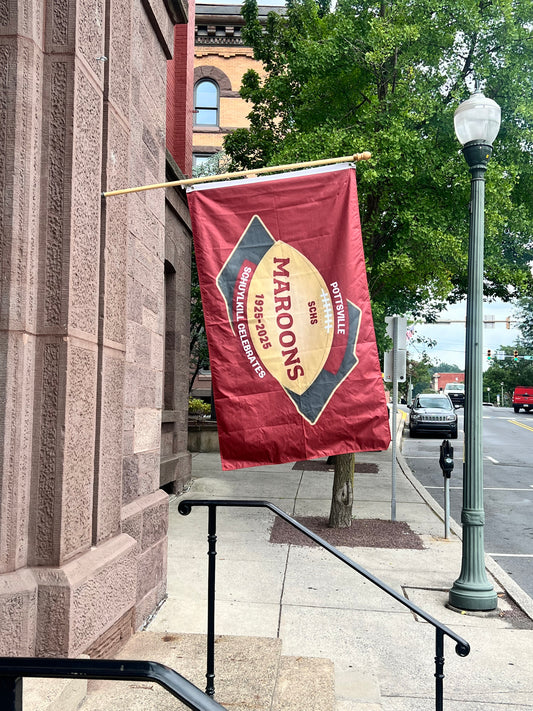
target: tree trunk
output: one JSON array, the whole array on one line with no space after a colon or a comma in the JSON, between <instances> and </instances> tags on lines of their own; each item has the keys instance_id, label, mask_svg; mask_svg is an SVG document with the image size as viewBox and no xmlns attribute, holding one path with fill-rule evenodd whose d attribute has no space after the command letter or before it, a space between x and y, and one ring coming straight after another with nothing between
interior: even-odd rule
<instances>
[{"instance_id":1,"label":"tree trunk","mask_svg":"<svg viewBox=\"0 0 533 711\"><path fill-rule=\"evenodd\" d=\"M331 506L329 520L329 526L335 528L351 527L352 519L353 491L355 458L355 454L344 454L334 456L334 476Z\"/></svg>"}]
</instances>

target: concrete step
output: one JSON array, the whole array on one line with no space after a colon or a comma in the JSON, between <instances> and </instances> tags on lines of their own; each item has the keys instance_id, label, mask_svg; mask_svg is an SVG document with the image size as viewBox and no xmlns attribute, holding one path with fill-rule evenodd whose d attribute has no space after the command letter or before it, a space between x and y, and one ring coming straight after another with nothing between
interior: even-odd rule
<instances>
[{"instance_id":1,"label":"concrete step","mask_svg":"<svg viewBox=\"0 0 533 711\"><path fill-rule=\"evenodd\" d=\"M349 670L336 673L335 683L336 689L336 711L382 711L383 707L381 701L381 692L379 682L376 676L368 669L361 671L351 669Z\"/></svg>"},{"instance_id":2,"label":"concrete step","mask_svg":"<svg viewBox=\"0 0 533 711\"><path fill-rule=\"evenodd\" d=\"M272 702L272 711L336 711L334 667L332 660L320 658L286 657L282 656Z\"/></svg>"},{"instance_id":3,"label":"concrete step","mask_svg":"<svg viewBox=\"0 0 533 711\"><path fill-rule=\"evenodd\" d=\"M25 678L23 682L23 711L77 711L87 692L87 680L81 679L55 679Z\"/></svg>"},{"instance_id":4,"label":"concrete step","mask_svg":"<svg viewBox=\"0 0 533 711\"><path fill-rule=\"evenodd\" d=\"M281 640L270 638L218 636L215 647L215 699L231 711L335 711L334 669L331 660L319 659L281 657ZM205 689L206 639L204 635L139 632L130 640L117 657L123 659L140 659L156 661L173 668L201 689ZM185 707L167 692L152 682L133 682L90 681L86 698L80 707L80 711L152 711L173 711Z\"/></svg>"}]
</instances>

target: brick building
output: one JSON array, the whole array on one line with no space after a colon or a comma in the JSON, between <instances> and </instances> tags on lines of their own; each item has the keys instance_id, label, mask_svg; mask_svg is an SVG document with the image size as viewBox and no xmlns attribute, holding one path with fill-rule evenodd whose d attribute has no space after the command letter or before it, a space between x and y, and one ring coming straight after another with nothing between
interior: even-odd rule
<instances>
[{"instance_id":1,"label":"brick building","mask_svg":"<svg viewBox=\"0 0 533 711\"><path fill-rule=\"evenodd\" d=\"M110 652L152 612L165 595L168 505L166 488L180 489L190 477L190 456L187 450L188 315L190 255L190 224L185 198L180 190L158 190L101 200L102 190L160 182L191 172L193 28L186 23L195 10L183 0L0 0L0 260L1 264L0 333L0 655L102 655Z\"/></svg>"},{"instance_id":2,"label":"brick building","mask_svg":"<svg viewBox=\"0 0 533 711\"><path fill-rule=\"evenodd\" d=\"M239 91L244 73L251 68L263 75L262 64L253 59L253 50L243 45L241 32L244 22L238 5L215 5L196 3L196 22L194 65L193 163L196 167L222 149L224 136L237 128L248 127L247 115L251 108L240 96ZM283 6L259 6L259 20L264 22L270 11L283 12Z\"/></svg>"},{"instance_id":3,"label":"brick building","mask_svg":"<svg viewBox=\"0 0 533 711\"><path fill-rule=\"evenodd\" d=\"M444 389L447 384L454 383L465 383L465 373L463 372L461 373L435 373L432 377L432 386L433 390L437 392Z\"/></svg>"}]
</instances>

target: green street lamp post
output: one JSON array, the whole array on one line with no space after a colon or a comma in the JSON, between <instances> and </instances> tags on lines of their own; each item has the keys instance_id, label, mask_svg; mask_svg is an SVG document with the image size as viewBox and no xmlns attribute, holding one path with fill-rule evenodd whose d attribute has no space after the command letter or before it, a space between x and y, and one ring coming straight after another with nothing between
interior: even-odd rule
<instances>
[{"instance_id":1,"label":"green street lamp post","mask_svg":"<svg viewBox=\"0 0 533 711\"><path fill-rule=\"evenodd\" d=\"M461 517L463 535L462 546L462 565L460 575L449 592L449 604L453 607L468 611L487 611L497 608L497 595L486 574L484 556L483 457L483 438L482 415L483 389L482 382L483 288L484 217L485 174L492 151L492 144L498 133L500 124L500 107L477 88L475 92L457 108L454 117L455 132L463 147L463 152L471 173L471 188L465 357L464 455L463 476L463 503Z\"/></svg>"}]
</instances>

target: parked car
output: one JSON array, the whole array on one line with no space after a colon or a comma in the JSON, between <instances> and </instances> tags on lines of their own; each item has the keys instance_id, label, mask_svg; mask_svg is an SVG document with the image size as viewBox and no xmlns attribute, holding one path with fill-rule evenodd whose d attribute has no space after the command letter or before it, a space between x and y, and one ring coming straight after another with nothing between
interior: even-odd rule
<instances>
[{"instance_id":1,"label":"parked car","mask_svg":"<svg viewBox=\"0 0 533 711\"><path fill-rule=\"evenodd\" d=\"M518 413L521 407L526 412L533 410L533 386L519 386L514 389L512 404L515 413Z\"/></svg>"},{"instance_id":2,"label":"parked car","mask_svg":"<svg viewBox=\"0 0 533 711\"><path fill-rule=\"evenodd\" d=\"M411 407L409 417L409 430L411 437L420 432L434 433L439 433L446 432L451 439L456 439L458 435L458 418L449 396L442 393L436 394L421 394L416 396Z\"/></svg>"}]
</instances>

